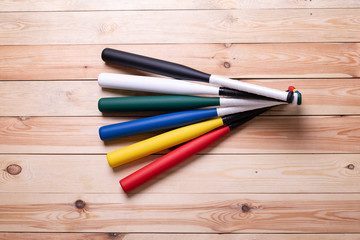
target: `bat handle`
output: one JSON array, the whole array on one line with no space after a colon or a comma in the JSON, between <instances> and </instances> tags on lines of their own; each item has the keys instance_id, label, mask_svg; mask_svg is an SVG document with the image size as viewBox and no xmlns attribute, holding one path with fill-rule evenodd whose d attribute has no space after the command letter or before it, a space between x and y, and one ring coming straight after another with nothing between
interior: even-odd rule
<instances>
[{"instance_id":1,"label":"bat handle","mask_svg":"<svg viewBox=\"0 0 360 240\"><path fill-rule=\"evenodd\" d=\"M209 82L210 74L205 73L186 66L162 60L157 59L135 54L113 49L109 48L105 48L102 52L101 57L105 62L115 64L132 68L148 72L171 77L178 79L181 79L198 81Z\"/></svg>"},{"instance_id":2,"label":"bat handle","mask_svg":"<svg viewBox=\"0 0 360 240\"><path fill-rule=\"evenodd\" d=\"M209 146L230 131L229 127L225 126L197 138L181 146L160 158L142 168L128 176L124 178L119 182L124 191L127 193L145 183L164 172L186 160L197 153L203 150Z\"/></svg>"}]
</instances>

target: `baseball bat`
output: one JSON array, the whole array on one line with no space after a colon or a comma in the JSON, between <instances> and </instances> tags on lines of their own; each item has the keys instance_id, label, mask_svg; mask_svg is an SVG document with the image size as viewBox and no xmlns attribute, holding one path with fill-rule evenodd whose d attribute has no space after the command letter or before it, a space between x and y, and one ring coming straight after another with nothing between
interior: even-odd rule
<instances>
[{"instance_id":1,"label":"baseball bat","mask_svg":"<svg viewBox=\"0 0 360 240\"><path fill-rule=\"evenodd\" d=\"M244 119L255 114L262 113L265 109L256 109L258 110L249 111L245 112L217 118L190 125L172 130L136 143L114 151L107 154L107 158L109 165L113 168L124 164L129 162L177 145L185 142L195 138L221 126L230 124L236 120Z\"/></svg>"},{"instance_id":2,"label":"baseball bat","mask_svg":"<svg viewBox=\"0 0 360 240\"><path fill-rule=\"evenodd\" d=\"M103 98L99 99L98 104L98 109L102 112L122 112L145 111L178 111L199 108L215 106L225 107L230 106L244 106L268 104L272 103L274 104L285 104L286 102L262 100L263 99L248 99L232 98L208 97L190 96L172 95L167 96L150 96L128 97L119 97Z\"/></svg>"},{"instance_id":3,"label":"baseball bat","mask_svg":"<svg viewBox=\"0 0 360 240\"><path fill-rule=\"evenodd\" d=\"M184 79L204 82L250 93L288 102L296 105L297 103L298 93L288 92L256 85L235 80L220 76L208 74L183 65L135 54L109 48L105 48L102 52L102 59L107 62L137 69L144 71L180 79Z\"/></svg>"},{"instance_id":4,"label":"baseball bat","mask_svg":"<svg viewBox=\"0 0 360 240\"><path fill-rule=\"evenodd\" d=\"M131 174L119 181L120 184L124 191L124 192L128 193L136 188L140 186L164 172L170 169L191 157L201 151L205 149L235 128L250 120L262 112L257 112L252 115L219 128L190 141L163 156Z\"/></svg>"},{"instance_id":5,"label":"baseball bat","mask_svg":"<svg viewBox=\"0 0 360 240\"><path fill-rule=\"evenodd\" d=\"M159 115L135 120L119 123L103 126L99 128L99 135L102 140L105 141L111 140L123 137L146 133L156 131L179 127L201 121L211 118L215 117L219 117L227 115L271 106L278 105L278 103L268 103L268 104L245 106L232 107L216 108L193 110L177 112Z\"/></svg>"},{"instance_id":6,"label":"baseball bat","mask_svg":"<svg viewBox=\"0 0 360 240\"><path fill-rule=\"evenodd\" d=\"M152 77L131 75L108 73L100 73L98 77L98 83L100 87L106 88L128 90L150 92L170 94L183 95L216 95L238 97L263 98L265 97L245 92L222 87L218 87L205 84L200 84L189 81Z\"/></svg>"}]
</instances>

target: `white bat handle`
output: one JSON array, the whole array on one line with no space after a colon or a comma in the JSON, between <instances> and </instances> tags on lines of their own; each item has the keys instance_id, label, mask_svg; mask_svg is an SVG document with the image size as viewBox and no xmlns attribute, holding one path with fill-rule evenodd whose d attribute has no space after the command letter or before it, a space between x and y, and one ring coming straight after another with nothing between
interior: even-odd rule
<instances>
[{"instance_id":1,"label":"white bat handle","mask_svg":"<svg viewBox=\"0 0 360 240\"><path fill-rule=\"evenodd\" d=\"M256 109L258 109L273 106L279 105L281 103L273 104L275 103L270 103L268 104L253 105L245 106L231 107L227 107L217 108L217 113L219 117L231 114L248 111Z\"/></svg>"},{"instance_id":2,"label":"white bat handle","mask_svg":"<svg viewBox=\"0 0 360 240\"><path fill-rule=\"evenodd\" d=\"M209 83L234 89L251 93L276 99L287 102L288 93L287 92L265 87L239 81L220 76L215 75L211 75L209 81ZM297 103L297 94L296 94L292 103Z\"/></svg>"},{"instance_id":3,"label":"white bat handle","mask_svg":"<svg viewBox=\"0 0 360 240\"><path fill-rule=\"evenodd\" d=\"M220 106L236 106L253 105L272 104L276 105L281 104L287 104L287 102L273 101L269 100L255 99L249 99L231 98L221 97L220 100Z\"/></svg>"}]
</instances>

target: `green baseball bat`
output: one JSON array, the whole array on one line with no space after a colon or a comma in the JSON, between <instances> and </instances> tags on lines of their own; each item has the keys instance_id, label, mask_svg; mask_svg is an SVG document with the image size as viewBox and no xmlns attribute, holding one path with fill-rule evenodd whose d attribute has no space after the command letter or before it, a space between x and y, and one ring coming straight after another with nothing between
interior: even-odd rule
<instances>
[{"instance_id":1,"label":"green baseball bat","mask_svg":"<svg viewBox=\"0 0 360 240\"><path fill-rule=\"evenodd\" d=\"M98 107L101 112L121 112L144 111L176 111L215 106L239 106L262 105L264 104L269 105L287 104L284 102L261 99L250 99L252 98L244 99L234 98L212 97L187 96L175 95L171 95L169 96L152 96L130 97L123 97L101 98L98 102Z\"/></svg>"}]
</instances>

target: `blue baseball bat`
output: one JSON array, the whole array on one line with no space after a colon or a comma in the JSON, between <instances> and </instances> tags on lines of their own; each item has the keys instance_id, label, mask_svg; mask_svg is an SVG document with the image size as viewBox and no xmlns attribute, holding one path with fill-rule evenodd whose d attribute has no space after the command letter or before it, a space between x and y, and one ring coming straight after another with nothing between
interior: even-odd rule
<instances>
[{"instance_id":1,"label":"blue baseball bat","mask_svg":"<svg viewBox=\"0 0 360 240\"><path fill-rule=\"evenodd\" d=\"M144 133L174 128L201 121L211 118L216 117L220 117L236 113L243 112L256 109L273 106L281 104L282 103L271 102L269 103L260 105L244 106L232 107L216 108L196 110L184 111L172 113L164 114L156 116L124 122L115 124L108 125L100 127L99 132L100 138L104 141L106 141L128 136L131 136Z\"/></svg>"}]
</instances>

